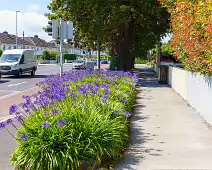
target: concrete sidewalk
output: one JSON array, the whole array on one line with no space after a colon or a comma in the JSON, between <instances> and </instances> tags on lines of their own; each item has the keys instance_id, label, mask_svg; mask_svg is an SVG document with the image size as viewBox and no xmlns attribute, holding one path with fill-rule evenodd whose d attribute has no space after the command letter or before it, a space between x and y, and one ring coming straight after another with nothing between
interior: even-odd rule
<instances>
[{"instance_id":1,"label":"concrete sidewalk","mask_svg":"<svg viewBox=\"0 0 212 170\"><path fill-rule=\"evenodd\" d=\"M159 85L154 74L155 73L141 72L142 77L141 80L141 85L137 99L135 111L132 117L132 121L131 136L132 134L131 144L127 152L123 161L117 166L116 170L145 170L152 169L156 170L159 169L163 170L182 169L212 169L212 129L206 125L206 123L201 119L196 111L192 108L177 94L169 87L165 85Z\"/></svg>"}]
</instances>

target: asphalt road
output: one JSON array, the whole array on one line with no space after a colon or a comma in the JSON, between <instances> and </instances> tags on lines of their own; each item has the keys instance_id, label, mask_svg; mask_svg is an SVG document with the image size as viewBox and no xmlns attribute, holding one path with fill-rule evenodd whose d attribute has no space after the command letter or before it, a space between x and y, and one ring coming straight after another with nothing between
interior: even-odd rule
<instances>
[{"instance_id":1,"label":"asphalt road","mask_svg":"<svg viewBox=\"0 0 212 170\"><path fill-rule=\"evenodd\" d=\"M60 69L58 65L39 65L35 76L30 76L30 74L25 74L21 76L23 77L18 78L14 76L3 75L1 80L0 81L0 100L16 94L21 93L25 91L35 87L37 83L41 81L49 75L55 74L53 75L55 75L59 73L59 69ZM64 67L64 71L70 71L72 68L72 64L65 64Z\"/></svg>"}]
</instances>

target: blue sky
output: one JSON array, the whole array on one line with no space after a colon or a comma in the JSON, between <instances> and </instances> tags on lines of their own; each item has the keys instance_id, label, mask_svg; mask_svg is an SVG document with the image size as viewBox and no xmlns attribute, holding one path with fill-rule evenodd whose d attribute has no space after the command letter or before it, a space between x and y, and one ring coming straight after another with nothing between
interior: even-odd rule
<instances>
[{"instance_id":1,"label":"blue sky","mask_svg":"<svg viewBox=\"0 0 212 170\"><path fill-rule=\"evenodd\" d=\"M40 10L43 12L48 12L47 5L52 1L50 0L1 0L0 10L9 10L14 11L19 10L23 12L26 12L27 11L27 7L32 4L36 4L40 6Z\"/></svg>"},{"instance_id":2,"label":"blue sky","mask_svg":"<svg viewBox=\"0 0 212 170\"><path fill-rule=\"evenodd\" d=\"M15 35L16 12L14 11L20 11L20 13L18 13L18 36L22 36L23 32L25 33L25 36L31 36L38 35L39 37L48 41L52 39L44 32L43 27L47 26L48 20L44 15L44 13L46 13L50 12L47 7L51 2L51 0L1 0L0 9L0 32L6 31L10 34L14 34Z\"/></svg>"}]
</instances>

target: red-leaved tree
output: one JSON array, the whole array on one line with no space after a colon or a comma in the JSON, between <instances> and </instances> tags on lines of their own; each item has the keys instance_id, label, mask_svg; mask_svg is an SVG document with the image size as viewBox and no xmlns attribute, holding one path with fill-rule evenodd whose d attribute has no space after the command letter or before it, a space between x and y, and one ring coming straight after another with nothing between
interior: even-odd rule
<instances>
[{"instance_id":1,"label":"red-leaved tree","mask_svg":"<svg viewBox=\"0 0 212 170\"><path fill-rule=\"evenodd\" d=\"M163 6L167 7L171 15L171 22L173 37L171 44L174 48L176 52L175 54L179 60L181 60L185 67L189 70L202 73L208 75L212 75L212 0L159 0Z\"/></svg>"}]
</instances>

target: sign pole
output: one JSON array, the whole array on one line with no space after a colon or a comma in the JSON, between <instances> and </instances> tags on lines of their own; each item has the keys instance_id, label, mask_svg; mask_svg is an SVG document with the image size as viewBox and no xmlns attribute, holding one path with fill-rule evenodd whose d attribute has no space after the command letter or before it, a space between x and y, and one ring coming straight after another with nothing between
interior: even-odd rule
<instances>
[{"instance_id":1,"label":"sign pole","mask_svg":"<svg viewBox=\"0 0 212 170\"><path fill-rule=\"evenodd\" d=\"M60 19L60 76L62 76L63 72L63 21L64 20Z\"/></svg>"}]
</instances>

